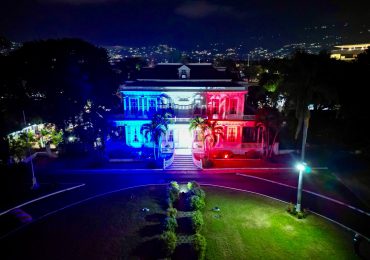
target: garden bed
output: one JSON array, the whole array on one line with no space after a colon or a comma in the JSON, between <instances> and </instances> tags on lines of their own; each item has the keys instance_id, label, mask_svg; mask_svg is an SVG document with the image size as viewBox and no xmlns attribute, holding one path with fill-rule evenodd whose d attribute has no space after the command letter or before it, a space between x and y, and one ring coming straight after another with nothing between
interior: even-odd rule
<instances>
[{"instance_id":1,"label":"garden bed","mask_svg":"<svg viewBox=\"0 0 370 260\"><path fill-rule=\"evenodd\" d=\"M165 217L167 207L165 186L149 186L151 187L134 189L99 198L68 209L37 222L1 241L0 250L9 259L55 259L55 255L60 259L153 259L162 257L159 251L160 244L159 239L162 232L162 224ZM206 259L293 259L305 258L330 259L355 259L352 246L352 235L338 226L314 215L310 215L302 220L297 219L286 212L286 204L258 196L240 192L208 187L204 189L206 193L206 207L204 211L204 226L201 232L206 238L207 242ZM175 250L174 259L186 259L187 245L183 245ZM368 244L363 243L361 249L370 248ZM212 210L217 206L219 211ZM145 207L150 211L142 211Z\"/></svg>"}]
</instances>

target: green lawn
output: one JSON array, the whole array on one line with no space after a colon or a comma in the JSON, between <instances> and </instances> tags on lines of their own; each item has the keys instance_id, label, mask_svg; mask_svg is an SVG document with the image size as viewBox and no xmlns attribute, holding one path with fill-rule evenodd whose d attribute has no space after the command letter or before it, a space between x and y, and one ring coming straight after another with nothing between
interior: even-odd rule
<instances>
[{"instance_id":1,"label":"green lawn","mask_svg":"<svg viewBox=\"0 0 370 260\"><path fill-rule=\"evenodd\" d=\"M165 216L165 186L154 186L146 188L141 188L118 193L92 200L39 221L20 231L0 243L0 249L1 255L9 256L1 259L154 259L158 257L158 237L162 231L161 222ZM206 190L206 208L204 212L205 225L202 233L206 236L207 242L206 259L297 259L301 258L322 259L357 259L353 253L351 235L338 226L316 216L310 214L306 220L298 220L285 212L285 204L261 197L249 194L217 188L202 187ZM221 212L214 212L210 209L216 206L220 207ZM140 211L145 207L150 208L149 212ZM187 259L183 254L182 259Z\"/></svg>"},{"instance_id":2,"label":"green lawn","mask_svg":"<svg viewBox=\"0 0 370 260\"><path fill-rule=\"evenodd\" d=\"M301 259L351 259L355 258L351 242L351 235L334 224L314 215L309 215L305 220L298 220L285 212L286 204L255 195L215 188L203 188L207 193L206 201L208 210L204 211L205 225L203 232L207 239L207 259ZM220 208L221 212L214 212L208 209L216 206Z\"/></svg>"}]
</instances>

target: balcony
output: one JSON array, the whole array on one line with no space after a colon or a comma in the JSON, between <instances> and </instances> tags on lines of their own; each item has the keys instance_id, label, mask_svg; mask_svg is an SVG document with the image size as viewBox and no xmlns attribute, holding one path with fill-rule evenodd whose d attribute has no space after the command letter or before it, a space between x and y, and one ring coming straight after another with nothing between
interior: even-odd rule
<instances>
[{"instance_id":1,"label":"balcony","mask_svg":"<svg viewBox=\"0 0 370 260\"><path fill-rule=\"evenodd\" d=\"M249 121L253 121L257 118L256 117L255 115L244 115L232 114L228 114L223 117L217 114L214 114L210 116L207 118L218 120L238 120Z\"/></svg>"},{"instance_id":2,"label":"balcony","mask_svg":"<svg viewBox=\"0 0 370 260\"><path fill-rule=\"evenodd\" d=\"M190 117L182 117L184 118L179 117L175 117L173 118L169 118L171 119L173 123L189 123L192 118Z\"/></svg>"}]
</instances>

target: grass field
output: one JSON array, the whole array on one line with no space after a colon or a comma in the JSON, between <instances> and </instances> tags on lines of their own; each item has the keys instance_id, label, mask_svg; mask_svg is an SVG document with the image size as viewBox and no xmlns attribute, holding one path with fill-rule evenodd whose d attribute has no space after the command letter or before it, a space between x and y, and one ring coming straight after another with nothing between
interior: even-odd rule
<instances>
[{"instance_id":1,"label":"grass field","mask_svg":"<svg viewBox=\"0 0 370 260\"><path fill-rule=\"evenodd\" d=\"M0 243L1 259L155 259L161 257L158 253L158 237L162 231L161 222L165 216L165 186L153 186L117 193L90 201L34 223L14 234ZM336 225L314 215L310 215L304 220L296 219L285 212L285 204L262 197L244 193L217 188L202 187L206 190L206 208L204 212L205 225L202 232L207 240L206 259L213 259L357 259L353 252L351 234ZM217 206L222 210L216 213L210 209ZM142 212L143 207L150 208L149 212ZM182 255L181 259L186 259L186 255Z\"/></svg>"},{"instance_id":2,"label":"grass field","mask_svg":"<svg viewBox=\"0 0 370 260\"><path fill-rule=\"evenodd\" d=\"M279 202L255 195L215 188L205 188L207 196L206 201L208 208L217 206L222 210L218 213L211 210L204 211L205 225L203 232L207 239L207 259L352 259L357 257L353 254L353 248L351 243L352 235L335 225L315 215L309 215L305 220L299 220L285 212L286 205Z\"/></svg>"}]
</instances>

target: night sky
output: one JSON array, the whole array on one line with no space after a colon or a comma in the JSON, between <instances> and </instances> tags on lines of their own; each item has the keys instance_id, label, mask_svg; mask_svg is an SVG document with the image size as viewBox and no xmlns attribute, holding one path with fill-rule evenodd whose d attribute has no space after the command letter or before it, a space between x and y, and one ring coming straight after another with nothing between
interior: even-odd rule
<instances>
[{"instance_id":1,"label":"night sky","mask_svg":"<svg viewBox=\"0 0 370 260\"><path fill-rule=\"evenodd\" d=\"M346 23L359 29L354 30L356 34L361 29L370 42L370 1L326 0L314 0L308 1L290 0L282 1L272 0L256 1L238 0L232 1L222 0L216 1L148 0L28 0L2 0L0 8L0 34L13 41L19 42L50 38L75 37L81 38L98 45L119 45L138 46L165 43L182 48L193 46L197 44L204 45L213 42L223 42L227 44L234 44L243 43L256 45L279 44L300 40L305 33L304 27L327 25L334 26L339 34Z\"/></svg>"}]
</instances>

